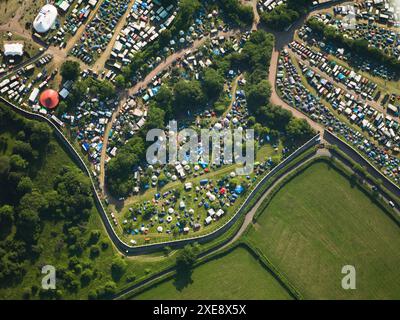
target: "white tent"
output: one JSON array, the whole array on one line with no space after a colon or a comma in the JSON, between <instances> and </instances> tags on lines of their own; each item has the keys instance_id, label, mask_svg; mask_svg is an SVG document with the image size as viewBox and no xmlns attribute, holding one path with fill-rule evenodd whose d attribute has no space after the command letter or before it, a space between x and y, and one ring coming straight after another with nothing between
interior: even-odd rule
<instances>
[{"instance_id":1,"label":"white tent","mask_svg":"<svg viewBox=\"0 0 400 320\"><path fill-rule=\"evenodd\" d=\"M58 13L56 7L50 4L45 4L41 9L33 22L33 26L35 30L39 33L45 33L49 31L50 29L54 24L58 15Z\"/></svg>"},{"instance_id":2,"label":"white tent","mask_svg":"<svg viewBox=\"0 0 400 320\"><path fill-rule=\"evenodd\" d=\"M7 56L22 56L23 54L23 49L24 45L20 43L5 43L4 46L4 55Z\"/></svg>"}]
</instances>

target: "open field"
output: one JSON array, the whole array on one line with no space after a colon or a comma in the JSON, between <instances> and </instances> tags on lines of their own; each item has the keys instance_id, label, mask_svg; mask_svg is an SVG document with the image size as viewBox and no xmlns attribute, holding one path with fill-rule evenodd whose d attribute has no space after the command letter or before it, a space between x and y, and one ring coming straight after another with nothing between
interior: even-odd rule
<instances>
[{"instance_id":1,"label":"open field","mask_svg":"<svg viewBox=\"0 0 400 320\"><path fill-rule=\"evenodd\" d=\"M181 281L173 279L162 283L136 296L135 299L239 299L292 299L289 294L279 283L268 270L265 269L253 256L246 248L238 247L229 253L214 259L194 269L190 283L185 286Z\"/></svg>"},{"instance_id":2,"label":"open field","mask_svg":"<svg viewBox=\"0 0 400 320\"><path fill-rule=\"evenodd\" d=\"M348 180L326 163L316 163L289 182L274 197L249 233L249 237L292 284L308 299L400 299L399 269L400 257L398 250L400 243L400 228L360 190L351 186ZM344 276L341 272L343 265L354 265L357 272L357 290L342 290L341 280Z\"/></svg>"},{"instance_id":3,"label":"open field","mask_svg":"<svg viewBox=\"0 0 400 320\"><path fill-rule=\"evenodd\" d=\"M8 32L6 32L0 31L0 46L1 50L3 50L4 44L8 42L13 43L13 42L22 43L24 44L24 54L21 58L17 57L13 57L17 64L18 63L22 62L36 55L40 52L40 46L32 40L18 35L11 32L11 37L9 37ZM6 63L6 60L3 54L1 54L0 59L0 64Z\"/></svg>"},{"instance_id":4,"label":"open field","mask_svg":"<svg viewBox=\"0 0 400 320\"><path fill-rule=\"evenodd\" d=\"M42 6L46 4L46 0L0 0L0 25L6 24L10 24L10 31L13 31L14 24L19 22L22 28L24 28L26 23L30 23L31 24Z\"/></svg>"},{"instance_id":5,"label":"open field","mask_svg":"<svg viewBox=\"0 0 400 320\"><path fill-rule=\"evenodd\" d=\"M0 24L3 24L7 22L12 18L14 17L22 1L20 0L0 0Z\"/></svg>"},{"instance_id":6,"label":"open field","mask_svg":"<svg viewBox=\"0 0 400 320\"><path fill-rule=\"evenodd\" d=\"M26 23L31 24L35 18L39 11L42 6L46 4L47 0L27 0L29 1L24 1L24 4L23 9L19 18L19 21L20 25L24 28L26 24Z\"/></svg>"}]
</instances>

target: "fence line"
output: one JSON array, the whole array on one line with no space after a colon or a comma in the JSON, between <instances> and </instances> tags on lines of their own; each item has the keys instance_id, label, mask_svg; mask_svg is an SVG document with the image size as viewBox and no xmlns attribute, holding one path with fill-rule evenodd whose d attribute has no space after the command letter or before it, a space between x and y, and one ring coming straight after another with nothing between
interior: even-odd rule
<instances>
[{"instance_id":1,"label":"fence line","mask_svg":"<svg viewBox=\"0 0 400 320\"><path fill-rule=\"evenodd\" d=\"M324 134L324 138L329 142L336 145L358 163L367 166L367 171L371 174L376 178L382 180L382 182L387 189L392 192L397 196L400 197L400 187L392 181L380 171L367 159L361 154L352 146L346 142L341 139L333 133L327 130L325 130Z\"/></svg>"},{"instance_id":2,"label":"fence line","mask_svg":"<svg viewBox=\"0 0 400 320\"><path fill-rule=\"evenodd\" d=\"M134 255L148 253L161 249L166 246L179 247L189 243L196 242L202 243L207 242L219 236L223 233L236 222L249 202L253 199L255 195L262 185L267 182L270 177L289 163L301 153L320 142L320 134L315 136L295 151L287 158L275 167L260 180L233 216L222 226L210 233L194 237L183 239L155 243L136 246L131 246L125 243L117 234L114 229L101 200L94 182L91 172L82 158L55 123L45 116L37 113L31 112L19 107L0 96L0 100L12 108L17 112L29 118L47 122L55 131L56 135L66 148L84 172L89 177L94 195L96 208L98 209L103 222L110 238L118 249L126 255Z\"/></svg>"}]
</instances>

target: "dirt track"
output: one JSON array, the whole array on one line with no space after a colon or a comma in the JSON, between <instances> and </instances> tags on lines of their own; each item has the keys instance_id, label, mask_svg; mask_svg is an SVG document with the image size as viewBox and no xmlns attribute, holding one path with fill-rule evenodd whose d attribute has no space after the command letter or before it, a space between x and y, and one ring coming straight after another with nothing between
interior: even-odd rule
<instances>
[{"instance_id":1,"label":"dirt track","mask_svg":"<svg viewBox=\"0 0 400 320\"><path fill-rule=\"evenodd\" d=\"M119 105L115 112L113 114L108 124L104 133L103 140L103 144L101 156L100 167L99 181L100 187L104 194L107 194L107 191L105 187L105 172L104 172L107 144L108 146L108 138L112 125L120 112L122 107L126 101L128 96L136 94L141 88L145 88L152 80L158 74L163 71L167 69L175 62L183 57L187 51L191 50L195 50L204 44L208 37L205 37L201 39L194 41L190 47L182 49L176 52L169 56L161 63L148 74L143 80L139 82L133 87L128 90L124 93ZM217 36L223 36L227 37L235 34L238 31L232 31L230 32L219 32ZM113 199L109 195L110 201L111 199L115 203L115 199Z\"/></svg>"}]
</instances>

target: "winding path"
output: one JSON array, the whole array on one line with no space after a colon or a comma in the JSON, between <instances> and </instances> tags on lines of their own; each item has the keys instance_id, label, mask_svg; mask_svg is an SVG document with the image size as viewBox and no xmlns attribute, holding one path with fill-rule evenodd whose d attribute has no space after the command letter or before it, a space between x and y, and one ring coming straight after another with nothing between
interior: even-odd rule
<instances>
[{"instance_id":1,"label":"winding path","mask_svg":"<svg viewBox=\"0 0 400 320\"><path fill-rule=\"evenodd\" d=\"M171 65L185 56L186 52L195 50L204 44L211 37L202 37L204 38L194 41L192 45L188 47L182 49L176 52L169 56L161 63L154 68L144 79L139 82L133 87L123 93L123 97L120 102L116 110L114 111L112 116L106 127L103 138L103 145L101 153L100 166L99 181L100 189L102 190L103 194L108 196L108 198L114 202L116 202L107 192L105 185L105 165L106 153L108 144L109 134L113 124L120 112L128 97L136 94L141 88L146 88L153 78L163 71L169 68ZM220 31L216 36L223 36L228 37L237 33L239 31L235 30L235 31L226 32Z\"/></svg>"}]
</instances>

